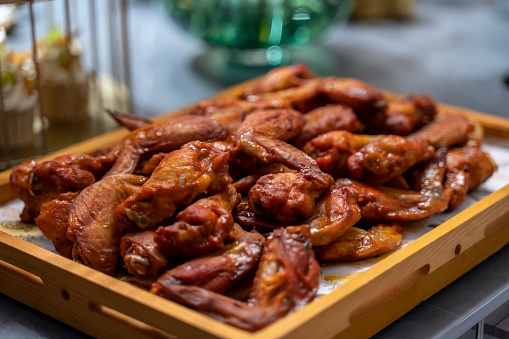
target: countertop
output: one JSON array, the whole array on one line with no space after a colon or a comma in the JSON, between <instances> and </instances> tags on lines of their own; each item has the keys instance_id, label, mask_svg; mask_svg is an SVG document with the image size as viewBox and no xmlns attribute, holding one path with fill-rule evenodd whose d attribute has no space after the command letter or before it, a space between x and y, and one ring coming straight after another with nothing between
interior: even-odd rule
<instances>
[{"instance_id":1,"label":"countertop","mask_svg":"<svg viewBox=\"0 0 509 339\"><path fill-rule=\"evenodd\" d=\"M426 0L417 2L415 19L410 21L357 22L344 25L338 22L313 48L309 48L295 61L308 61L314 72L359 78L378 87L401 93L416 92L428 93L438 101L509 118L509 91L507 85L509 74L509 5L508 1L441 0ZM180 107L211 95L231 85L236 81L215 78L199 68L208 48L201 42L191 38L160 12L157 4L143 1L131 1L129 13L130 52L131 56L134 110L139 114L148 117ZM376 338L457 338L509 298L509 270L504 269L509 259L509 247L507 246L379 333ZM81 332L29 308L6 296L0 294L0 338L78 338L87 336ZM27 27L18 27L14 34L25 34Z\"/></svg>"}]
</instances>

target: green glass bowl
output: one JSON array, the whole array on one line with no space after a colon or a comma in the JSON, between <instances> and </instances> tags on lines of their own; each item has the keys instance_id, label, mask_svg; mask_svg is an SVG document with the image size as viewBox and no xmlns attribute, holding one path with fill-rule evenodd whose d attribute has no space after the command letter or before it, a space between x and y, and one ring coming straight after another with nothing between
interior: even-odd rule
<instances>
[{"instance_id":1,"label":"green glass bowl","mask_svg":"<svg viewBox=\"0 0 509 339\"><path fill-rule=\"evenodd\" d=\"M171 18L182 28L193 35L206 41L212 46L228 50L231 62L240 64L261 66L268 65L274 66L284 63L288 56L284 53L288 47L292 48L307 45L327 30L337 20L346 22L352 11L354 0L162 0L165 9Z\"/></svg>"}]
</instances>

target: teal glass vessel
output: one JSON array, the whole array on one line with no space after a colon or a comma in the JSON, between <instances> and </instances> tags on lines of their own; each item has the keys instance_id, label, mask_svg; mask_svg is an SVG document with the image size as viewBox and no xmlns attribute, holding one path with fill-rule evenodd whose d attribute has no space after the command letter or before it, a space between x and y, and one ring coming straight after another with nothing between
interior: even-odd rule
<instances>
[{"instance_id":1,"label":"teal glass vessel","mask_svg":"<svg viewBox=\"0 0 509 339\"><path fill-rule=\"evenodd\" d=\"M223 49L228 51L229 62L250 66L274 66L286 63L289 57L288 52L291 48L307 45L327 30L335 20L347 21L353 6L354 0L163 0L165 9L174 21L185 30L195 36L206 41L212 46Z\"/></svg>"}]
</instances>

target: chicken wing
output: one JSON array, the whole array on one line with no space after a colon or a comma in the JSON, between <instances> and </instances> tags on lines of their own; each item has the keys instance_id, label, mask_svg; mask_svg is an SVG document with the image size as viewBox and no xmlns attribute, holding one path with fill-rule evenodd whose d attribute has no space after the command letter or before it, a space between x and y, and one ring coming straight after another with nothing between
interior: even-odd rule
<instances>
[{"instance_id":1,"label":"chicken wing","mask_svg":"<svg viewBox=\"0 0 509 339\"><path fill-rule=\"evenodd\" d=\"M147 178L127 173L108 176L84 189L74 200L71 207L69 217L69 227L67 231L67 238L73 242L72 255L73 260L84 264L107 274L113 275L116 271L118 262L120 241L124 229L114 221L113 214L116 207L130 195L139 189Z\"/></svg>"},{"instance_id":2,"label":"chicken wing","mask_svg":"<svg viewBox=\"0 0 509 339\"><path fill-rule=\"evenodd\" d=\"M355 261L382 255L395 249L401 244L402 236L398 231L398 225L385 225L381 224L371 228L367 231L356 227L351 228L335 240L324 246L314 248L317 258L322 261L331 261L346 262Z\"/></svg>"},{"instance_id":3,"label":"chicken wing","mask_svg":"<svg viewBox=\"0 0 509 339\"><path fill-rule=\"evenodd\" d=\"M336 178L343 177L349 175L348 162L349 156L358 151L372 141L381 137L381 136L358 134L354 134L348 131L341 130L339 131L333 131L325 133L314 138L305 144L302 149L308 155L315 159L320 169Z\"/></svg>"},{"instance_id":4,"label":"chicken wing","mask_svg":"<svg viewBox=\"0 0 509 339\"><path fill-rule=\"evenodd\" d=\"M407 96L393 100L387 100L387 109L378 114L366 117L363 121L366 126L366 132L372 134L391 134L405 136L433 120L437 113L436 105L433 99L427 95L423 94L409 94Z\"/></svg>"},{"instance_id":5,"label":"chicken wing","mask_svg":"<svg viewBox=\"0 0 509 339\"><path fill-rule=\"evenodd\" d=\"M153 228L161 222L172 216L178 208L188 205L198 196L206 193L213 194L224 190L231 181L228 171L228 163L229 153L218 149L211 143L195 141L184 145L181 149L171 152L161 161L145 184L136 192L124 201L115 211L115 220L126 229L136 226L141 229L148 229Z\"/></svg>"},{"instance_id":6,"label":"chicken wing","mask_svg":"<svg viewBox=\"0 0 509 339\"><path fill-rule=\"evenodd\" d=\"M170 258L162 251L154 240L155 234L155 230L145 230L147 231L132 232L122 236L120 243L120 253L124 261L124 265L130 274L137 276L155 276L161 273L167 266Z\"/></svg>"},{"instance_id":7,"label":"chicken wing","mask_svg":"<svg viewBox=\"0 0 509 339\"><path fill-rule=\"evenodd\" d=\"M320 246L325 245L336 239L349 229L361 219L361 211L356 199L347 189L341 188L339 189L333 188L318 202L312 216L305 220L302 224L311 226L310 241L313 246Z\"/></svg>"},{"instance_id":8,"label":"chicken wing","mask_svg":"<svg viewBox=\"0 0 509 339\"><path fill-rule=\"evenodd\" d=\"M158 123L147 125L133 131L110 151L107 158L115 159L115 163L106 175L121 173L133 173L139 161L142 156L160 152L170 152L179 148L186 143L197 140L199 141L210 142L227 139L228 133L226 128L218 122L209 118L200 116L178 116L178 117Z\"/></svg>"},{"instance_id":9,"label":"chicken wing","mask_svg":"<svg viewBox=\"0 0 509 339\"><path fill-rule=\"evenodd\" d=\"M165 254L169 256L174 256L180 253L193 257L210 253L220 248L224 247L224 242L232 230L234 225L234 220L232 214L233 210L239 202L239 197L236 191L232 185L228 185L225 190L215 195L201 199L192 204L176 215L178 221L171 225L158 228L154 239Z\"/></svg>"},{"instance_id":10,"label":"chicken wing","mask_svg":"<svg viewBox=\"0 0 509 339\"><path fill-rule=\"evenodd\" d=\"M266 239L256 231L248 232L244 231L237 225L235 229L235 241L220 250L205 256L194 259L172 269L163 274L152 287L152 292L156 294L163 290L165 285L170 284L175 284L201 287L219 293L224 293L239 281L245 277L256 268L259 262Z\"/></svg>"},{"instance_id":11,"label":"chicken wing","mask_svg":"<svg viewBox=\"0 0 509 339\"><path fill-rule=\"evenodd\" d=\"M307 237L310 229L306 227L288 227L275 230L269 237L264 249L253 286L250 300L245 303L196 286L185 286L168 283L160 284L155 292L159 295L205 313L225 323L250 331L254 331L264 328L277 320L309 303L315 297L318 287L319 265L315 258Z\"/></svg>"},{"instance_id":12,"label":"chicken wing","mask_svg":"<svg viewBox=\"0 0 509 339\"><path fill-rule=\"evenodd\" d=\"M469 174L469 184L468 189L472 190L484 182L496 171L498 167L492 158L488 153L482 151L478 142L474 140L469 140L465 146L457 148L450 149L447 155L447 169L450 171L460 170Z\"/></svg>"},{"instance_id":13,"label":"chicken wing","mask_svg":"<svg viewBox=\"0 0 509 339\"><path fill-rule=\"evenodd\" d=\"M23 221L30 222L39 215L41 205L49 201L58 197L60 193L73 192L77 192L88 186L101 178L111 165L106 157L94 157L83 154L67 154L39 164L30 160L21 165L12 171L10 177L10 184L12 189L16 194L25 204L21 217Z\"/></svg>"},{"instance_id":14,"label":"chicken wing","mask_svg":"<svg viewBox=\"0 0 509 339\"><path fill-rule=\"evenodd\" d=\"M357 199L362 215L362 220L375 223L386 222L403 222L419 220L444 211L447 209L452 193L451 189L444 189L442 185L443 176L440 181L430 182L430 186L423 188L420 192L411 190L405 190L385 187L381 186L376 188L347 178L336 180L334 187L339 188L347 188Z\"/></svg>"},{"instance_id":15,"label":"chicken wing","mask_svg":"<svg viewBox=\"0 0 509 339\"><path fill-rule=\"evenodd\" d=\"M380 185L402 174L415 164L433 157L435 153L433 147L430 147L426 141L415 139L409 140L399 136L391 135L387 135L375 140L369 143L353 154L348 159L348 167L353 178L374 185Z\"/></svg>"},{"instance_id":16,"label":"chicken wing","mask_svg":"<svg viewBox=\"0 0 509 339\"><path fill-rule=\"evenodd\" d=\"M316 199L322 194L323 190L317 189L302 173L296 172L294 173L286 173L268 174L260 177L256 183L251 189L248 194L250 207L252 211L260 215L288 224L294 223L310 216L314 209Z\"/></svg>"},{"instance_id":17,"label":"chicken wing","mask_svg":"<svg viewBox=\"0 0 509 339\"><path fill-rule=\"evenodd\" d=\"M339 104L331 104L319 107L309 112L304 115L305 120L305 124L302 130L298 136L289 142L300 148L308 141L327 132L338 130L344 130L352 132L358 131L360 127L360 123L356 115L351 108L351 107Z\"/></svg>"},{"instance_id":18,"label":"chicken wing","mask_svg":"<svg viewBox=\"0 0 509 339\"><path fill-rule=\"evenodd\" d=\"M72 257L72 252L73 242L67 238L67 232L69 225L69 220L70 210L74 200L79 194L79 192L69 192L65 193L61 193L57 198L46 203L41 206L41 212L35 220L38 227L45 237L52 241L57 252L64 257L71 259Z\"/></svg>"},{"instance_id":19,"label":"chicken wing","mask_svg":"<svg viewBox=\"0 0 509 339\"><path fill-rule=\"evenodd\" d=\"M249 98L249 96L258 94L278 91L301 85L304 79L308 79L312 78L312 74L306 65L301 64L292 65L274 68L261 78L254 88L248 89L240 96L244 98Z\"/></svg>"},{"instance_id":20,"label":"chicken wing","mask_svg":"<svg viewBox=\"0 0 509 339\"><path fill-rule=\"evenodd\" d=\"M432 146L436 148L445 147L449 148L449 147L467 142L471 134L475 129L475 124L462 115L450 113L452 114L438 114L435 119L420 129L408 136L407 140L426 140Z\"/></svg>"},{"instance_id":21,"label":"chicken wing","mask_svg":"<svg viewBox=\"0 0 509 339\"><path fill-rule=\"evenodd\" d=\"M369 114L375 114L386 107L386 103L382 92L378 89L368 84L356 79L348 78L326 77L321 79L319 91L334 102L348 105L358 112L364 115Z\"/></svg>"}]
</instances>

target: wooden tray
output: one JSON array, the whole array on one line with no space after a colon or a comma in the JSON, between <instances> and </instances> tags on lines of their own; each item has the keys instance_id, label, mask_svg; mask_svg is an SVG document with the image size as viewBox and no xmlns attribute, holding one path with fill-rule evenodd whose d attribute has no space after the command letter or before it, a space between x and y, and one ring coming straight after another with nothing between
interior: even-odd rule
<instances>
[{"instance_id":1,"label":"wooden tray","mask_svg":"<svg viewBox=\"0 0 509 339\"><path fill-rule=\"evenodd\" d=\"M509 185L483 199L401 249L386 257L369 269L354 276L334 291L312 302L302 309L255 333L250 333L224 324L192 310L154 295L8 234L0 231L0 292L49 315L95 337L110 337L137 338L141 337L220 338L343 338L365 338L373 335L482 261L509 242ZM461 112L484 126L486 134L509 140L509 120L455 107L442 105L449 110ZM91 153L97 148L112 145L127 133L118 130L69 147L41 159L51 159L58 155L73 152ZM9 171L0 173L0 206L14 198L8 184ZM244 84L223 92L215 98L235 95L251 84ZM169 113L154 120L168 119Z\"/></svg>"}]
</instances>

